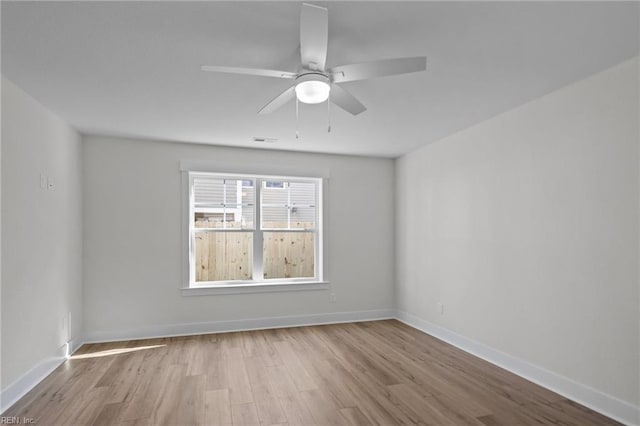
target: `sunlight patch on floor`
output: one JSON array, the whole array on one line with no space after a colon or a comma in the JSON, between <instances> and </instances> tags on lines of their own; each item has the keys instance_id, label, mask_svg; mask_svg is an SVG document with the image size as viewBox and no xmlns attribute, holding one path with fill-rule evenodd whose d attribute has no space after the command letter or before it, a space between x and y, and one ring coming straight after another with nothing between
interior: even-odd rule
<instances>
[{"instance_id":1,"label":"sunlight patch on floor","mask_svg":"<svg viewBox=\"0 0 640 426\"><path fill-rule=\"evenodd\" d=\"M72 360L79 359L85 359L116 355L121 354L133 352L143 350L152 349L167 346L165 345L154 345L150 346L143 346L132 348L126 348L114 349L97 352L84 354L74 355L68 358Z\"/></svg>"}]
</instances>

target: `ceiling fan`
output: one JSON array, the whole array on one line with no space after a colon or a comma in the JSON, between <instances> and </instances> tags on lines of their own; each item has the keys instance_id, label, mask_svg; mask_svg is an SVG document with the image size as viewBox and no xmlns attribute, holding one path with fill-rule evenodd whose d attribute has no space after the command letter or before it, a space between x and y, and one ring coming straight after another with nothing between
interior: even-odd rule
<instances>
[{"instance_id":1,"label":"ceiling fan","mask_svg":"<svg viewBox=\"0 0 640 426\"><path fill-rule=\"evenodd\" d=\"M422 71L426 70L426 57L413 57L390 59L326 68L326 63L328 40L328 10L324 7L303 3L300 18L300 44L301 64L296 72L262 69L206 65L201 67L202 71L244 74L293 80L293 85L277 96L260 109L259 114L271 113L294 99L304 103L315 104L329 100L349 113L356 115L366 110L365 106L343 87L339 83L368 79L378 77Z\"/></svg>"}]
</instances>

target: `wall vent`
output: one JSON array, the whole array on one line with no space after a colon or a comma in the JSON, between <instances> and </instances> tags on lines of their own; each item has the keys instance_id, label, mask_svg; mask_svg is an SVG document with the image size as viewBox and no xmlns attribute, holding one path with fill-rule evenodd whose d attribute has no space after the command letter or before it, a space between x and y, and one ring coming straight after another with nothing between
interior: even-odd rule
<instances>
[{"instance_id":1,"label":"wall vent","mask_svg":"<svg viewBox=\"0 0 640 426\"><path fill-rule=\"evenodd\" d=\"M277 142L278 139L277 138L265 137L254 137L252 138L254 142L259 142L272 143Z\"/></svg>"}]
</instances>

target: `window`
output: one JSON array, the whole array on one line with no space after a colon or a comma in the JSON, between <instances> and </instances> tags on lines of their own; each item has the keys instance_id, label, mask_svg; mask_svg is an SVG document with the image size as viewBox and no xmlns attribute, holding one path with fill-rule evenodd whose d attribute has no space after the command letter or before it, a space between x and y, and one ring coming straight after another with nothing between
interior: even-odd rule
<instances>
[{"instance_id":1,"label":"window","mask_svg":"<svg viewBox=\"0 0 640 426\"><path fill-rule=\"evenodd\" d=\"M189 287L238 286L245 284L296 283L318 282L322 280L322 219L321 208L322 180L318 178L223 174L196 172L188 172L189 196Z\"/></svg>"}]
</instances>

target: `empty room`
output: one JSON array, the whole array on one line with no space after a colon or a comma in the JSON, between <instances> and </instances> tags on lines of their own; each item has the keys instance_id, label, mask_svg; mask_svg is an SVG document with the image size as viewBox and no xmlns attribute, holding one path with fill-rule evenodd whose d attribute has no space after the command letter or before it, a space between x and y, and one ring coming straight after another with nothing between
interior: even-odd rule
<instances>
[{"instance_id":1,"label":"empty room","mask_svg":"<svg viewBox=\"0 0 640 426\"><path fill-rule=\"evenodd\" d=\"M1 1L1 255L0 424L55 425L640 425L640 2L327 1L323 2L109 1Z\"/></svg>"}]
</instances>

